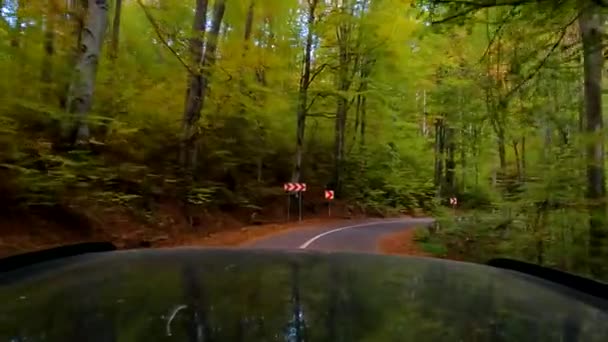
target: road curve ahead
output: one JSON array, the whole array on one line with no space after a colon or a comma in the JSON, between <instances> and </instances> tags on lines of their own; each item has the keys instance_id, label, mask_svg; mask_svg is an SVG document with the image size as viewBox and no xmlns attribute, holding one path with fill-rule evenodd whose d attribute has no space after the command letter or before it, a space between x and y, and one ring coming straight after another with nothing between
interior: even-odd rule
<instances>
[{"instance_id":1,"label":"road curve ahead","mask_svg":"<svg viewBox=\"0 0 608 342\"><path fill-rule=\"evenodd\" d=\"M426 218L403 218L401 219L363 220L336 223L320 226L309 227L290 231L258 240L241 247L257 249L304 249L329 251L376 253L379 239L384 235L415 227L425 226L432 223L434 219Z\"/></svg>"}]
</instances>

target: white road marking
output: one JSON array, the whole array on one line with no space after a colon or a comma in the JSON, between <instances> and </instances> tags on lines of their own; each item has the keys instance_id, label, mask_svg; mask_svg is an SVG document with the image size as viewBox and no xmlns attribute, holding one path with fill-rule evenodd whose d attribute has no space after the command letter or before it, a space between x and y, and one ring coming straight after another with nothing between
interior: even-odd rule
<instances>
[{"instance_id":1,"label":"white road marking","mask_svg":"<svg viewBox=\"0 0 608 342\"><path fill-rule=\"evenodd\" d=\"M331 230L317 235L307 241L298 248L305 249L317 240L325 236L341 231L354 228L384 224L396 223L403 222L405 223L407 221L403 220L389 221L383 221L373 222L355 225L343 227Z\"/></svg>"}]
</instances>

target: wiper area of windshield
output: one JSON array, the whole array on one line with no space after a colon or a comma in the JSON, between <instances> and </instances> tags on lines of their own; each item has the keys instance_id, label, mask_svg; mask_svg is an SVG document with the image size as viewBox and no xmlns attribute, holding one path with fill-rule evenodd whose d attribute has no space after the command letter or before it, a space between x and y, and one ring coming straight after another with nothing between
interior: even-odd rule
<instances>
[{"instance_id":1,"label":"wiper area of windshield","mask_svg":"<svg viewBox=\"0 0 608 342\"><path fill-rule=\"evenodd\" d=\"M538 265L510 259L499 258L490 260L487 264L494 267L515 271L540 278L566 287L601 299L608 300L608 285L597 281L569 273L545 267Z\"/></svg>"},{"instance_id":2,"label":"wiper area of windshield","mask_svg":"<svg viewBox=\"0 0 608 342\"><path fill-rule=\"evenodd\" d=\"M21 254L0 259L0 273L12 271L29 266L48 261L90 253L113 251L117 249L111 242L90 242L64 246Z\"/></svg>"}]
</instances>

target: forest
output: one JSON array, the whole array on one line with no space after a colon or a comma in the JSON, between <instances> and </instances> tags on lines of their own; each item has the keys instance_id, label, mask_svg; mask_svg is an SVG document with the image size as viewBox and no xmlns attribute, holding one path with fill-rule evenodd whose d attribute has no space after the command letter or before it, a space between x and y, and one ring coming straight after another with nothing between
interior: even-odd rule
<instances>
[{"instance_id":1,"label":"forest","mask_svg":"<svg viewBox=\"0 0 608 342\"><path fill-rule=\"evenodd\" d=\"M112 229L116 215L162 231L179 217L189 229L201 229L203 216L221 212L243 217L264 217L270 209L285 206L284 182L303 182L308 185L306 211L317 212L323 205L323 189L332 189L346 209L377 217L421 212L438 220L434 228L417 235L421 246L439 255L480 262L495 256L506 256L608 280L608 247L603 118L604 25L607 3L603 0L29 0L0 0L0 223L39 219L82 230L103 226ZM162 216L169 204L175 209L171 221ZM448 205L452 197L459 198L456 210Z\"/></svg>"}]
</instances>

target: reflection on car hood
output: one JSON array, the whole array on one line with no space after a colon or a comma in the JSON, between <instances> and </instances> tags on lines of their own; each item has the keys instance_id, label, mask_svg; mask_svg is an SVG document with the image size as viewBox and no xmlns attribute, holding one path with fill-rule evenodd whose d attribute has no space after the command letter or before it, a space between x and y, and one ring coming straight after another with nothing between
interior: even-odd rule
<instances>
[{"instance_id":1,"label":"reflection on car hood","mask_svg":"<svg viewBox=\"0 0 608 342\"><path fill-rule=\"evenodd\" d=\"M127 251L95 254L46 263L0 276L0 341L357 341L606 341L608 337L608 313L582 300L575 293L533 278L481 265L421 258L407 258L365 255L173 249L166 250Z\"/></svg>"}]
</instances>

